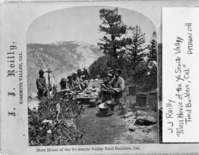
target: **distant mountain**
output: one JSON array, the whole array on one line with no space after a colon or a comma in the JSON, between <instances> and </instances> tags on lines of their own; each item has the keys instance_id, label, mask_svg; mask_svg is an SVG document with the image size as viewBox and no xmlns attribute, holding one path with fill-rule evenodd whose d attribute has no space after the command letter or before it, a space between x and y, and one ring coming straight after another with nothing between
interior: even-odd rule
<instances>
[{"instance_id":1,"label":"distant mountain","mask_svg":"<svg viewBox=\"0 0 199 155\"><path fill-rule=\"evenodd\" d=\"M61 78L66 76L74 72L79 68L88 67L99 57L103 55L102 54L99 50L97 46L91 45L87 43L76 41L70 41L68 42L57 42L49 44L41 44L35 43L27 44L27 58L28 86L28 94L29 96L37 92L36 87L35 81L38 76L38 71L41 69L46 70L49 68L53 70L53 77L55 82L58 83Z\"/></svg>"}]
</instances>

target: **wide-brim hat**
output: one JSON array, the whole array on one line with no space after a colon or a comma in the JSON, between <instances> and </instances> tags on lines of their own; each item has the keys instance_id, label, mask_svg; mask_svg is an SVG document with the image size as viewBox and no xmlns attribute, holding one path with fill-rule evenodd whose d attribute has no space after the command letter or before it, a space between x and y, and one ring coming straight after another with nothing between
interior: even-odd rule
<instances>
[{"instance_id":1,"label":"wide-brim hat","mask_svg":"<svg viewBox=\"0 0 199 155\"><path fill-rule=\"evenodd\" d=\"M119 69L115 69L114 72L114 73L117 72L120 74L123 72Z\"/></svg>"},{"instance_id":2,"label":"wide-brim hat","mask_svg":"<svg viewBox=\"0 0 199 155\"><path fill-rule=\"evenodd\" d=\"M44 74L44 71L43 70L39 70L39 74Z\"/></svg>"},{"instance_id":3,"label":"wide-brim hat","mask_svg":"<svg viewBox=\"0 0 199 155\"><path fill-rule=\"evenodd\" d=\"M74 73L72 74L72 78L77 77L77 75L78 74Z\"/></svg>"},{"instance_id":4,"label":"wide-brim hat","mask_svg":"<svg viewBox=\"0 0 199 155\"><path fill-rule=\"evenodd\" d=\"M82 72L82 70L80 69L78 69L77 72L78 73Z\"/></svg>"},{"instance_id":5,"label":"wide-brim hat","mask_svg":"<svg viewBox=\"0 0 199 155\"><path fill-rule=\"evenodd\" d=\"M52 73L52 69L48 69L47 71L48 73Z\"/></svg>"}]
</instances>

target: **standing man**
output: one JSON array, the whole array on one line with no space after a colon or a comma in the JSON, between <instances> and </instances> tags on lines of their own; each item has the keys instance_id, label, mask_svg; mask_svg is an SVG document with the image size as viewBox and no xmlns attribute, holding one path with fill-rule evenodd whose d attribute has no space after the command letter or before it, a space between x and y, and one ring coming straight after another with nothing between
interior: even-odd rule
<instances>
[{"instance_id":1,"label":"standing man","mask_svg":"<svg viewBox=\"0 0 199 155\"><path fill-rule=\"evenodd\" d=\"M111 82L110 81L110 86L109 88L115 91L114 99L115 99L116 104L119 104L120 105L119 108L121 107L121 103L120 99L123 97L123 93L125 88L125 84L124 79L120 76L122 72L120 69L115 69L115 76Z\"/></svg>"},{"instance_id":2,"label":"standing man","mask_svg":"<svg viewBox=\"0 0 199 155\"><path fill-rule=\"evenodd\" d=\"M47 91L46 80L44 76L44 71L42 70L39 71L39 76L36 80L36 85L38 90L37 95L38 95L38 99L41 99L45 96L47 96Z\"/></svg>"}]
</instances>

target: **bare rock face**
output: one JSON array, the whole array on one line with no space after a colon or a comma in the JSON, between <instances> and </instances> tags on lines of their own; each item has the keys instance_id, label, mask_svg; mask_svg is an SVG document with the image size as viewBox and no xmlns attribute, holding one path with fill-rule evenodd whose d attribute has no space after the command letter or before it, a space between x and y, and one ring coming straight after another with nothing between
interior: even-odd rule
<instances>
[{"instance_id":1,"label":"bare rock face","mask_svg":"<svg viewBox=\"0 0 199 155\"><path fill-rule=\"evenodd\" d=\"M31 44L27 44L27 57L28 87L28 96L31 96L31 94L37 92L35 83L38 76L38 72L41 68L45 71L49 68L53 70L51 79L52 79L57 83L59 82L62 77L66 77L80 68L81 69L85 67L89 67L98 57L102 56L102 53L99 51L97 46L91 45L86 43L74 41L71 41L67 42L58 42L50 44L37 44L35 43ZM47 73L45 76L46 77Z\"/></svg>"}]
</instances>

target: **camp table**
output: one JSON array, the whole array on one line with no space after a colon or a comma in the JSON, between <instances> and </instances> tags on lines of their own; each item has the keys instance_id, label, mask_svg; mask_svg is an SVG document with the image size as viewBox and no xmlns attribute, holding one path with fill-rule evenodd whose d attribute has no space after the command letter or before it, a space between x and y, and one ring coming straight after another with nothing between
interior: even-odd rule
<instances>
[{"instance_id":1,"label":"camp table","mask_svg":"<svg viewBox=\"0 0 199 155\"><path fill-rule=\"evenodd\" d=\"M79 100L81 104L90 104L91 106L91 103L96 102L94 101L99 97L95 95L91 95L92 92L89 93L89 95L86 91L85 89L85 91L77 95L76 99L78 102ZM92 99L92 102L91 101Z\"/></svg>"},{"instance_id":2,"label":"camp table","mask_svg":"<svg viewBox=\"0 0 199 155\"><path fill-rule=\"evenodd\" d=\"M96 100L97 98L98 97L86 96L81 96L77 95L76 100L81 102L81 104L90 104L90 100Z\"/></svg>"}]
</instances>

